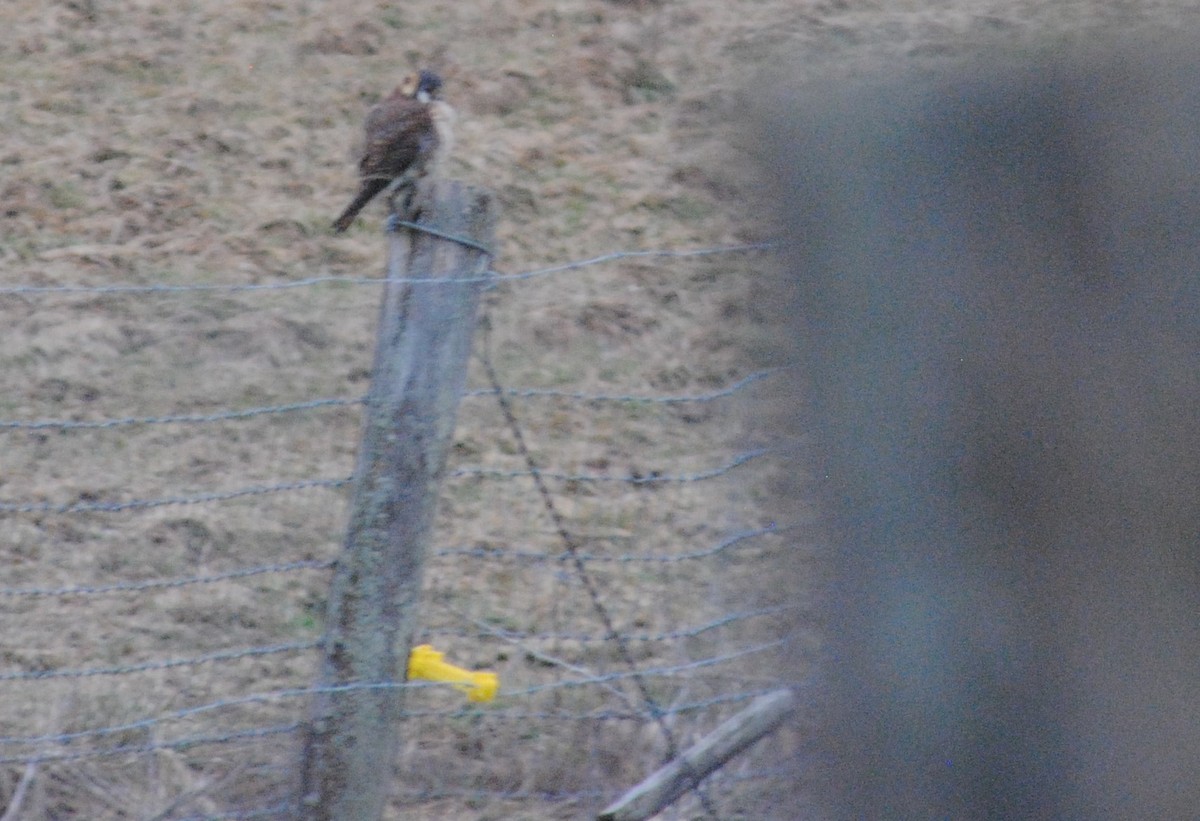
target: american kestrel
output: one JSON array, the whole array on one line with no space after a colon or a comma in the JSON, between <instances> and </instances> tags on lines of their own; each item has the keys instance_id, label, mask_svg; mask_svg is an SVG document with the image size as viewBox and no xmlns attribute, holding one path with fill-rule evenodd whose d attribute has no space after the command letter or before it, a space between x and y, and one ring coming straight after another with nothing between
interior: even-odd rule
<instances>
[{"instance_id":1,"label":"american kestrel","mask_svg":"<svg viewBox=\"0 0 1200 821\"><path fill-rule=\"evenodd\" d=\"M418 180L434 171L438 161L449 153L454 112L440 97L442 79L432 71L422 70L417 76L408 78L388 97L370 110L365 123L365 147L359 164L361 184L358 194L333 224L334 231L340 233L346 230L366 204L379 193L387 188L392 211L396 194L403 189L413 190Z\"/></svg>"}]
</instances>

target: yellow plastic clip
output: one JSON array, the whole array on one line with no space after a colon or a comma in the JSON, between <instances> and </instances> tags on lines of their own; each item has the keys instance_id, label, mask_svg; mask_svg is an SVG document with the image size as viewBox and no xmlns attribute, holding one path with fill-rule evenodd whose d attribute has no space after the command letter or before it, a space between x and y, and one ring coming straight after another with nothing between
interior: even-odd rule
<instances>
[{"instance_id":1,"label":"yellow plastic clip","mask_svg":"<svg viewBox=\"0 0 1200 821\"><path fill-rule=\"evenodd\" d=\"M418 645L412 649L408 664L408 680L416 679L449 683L465 694L470 702L489 702L494 699L498 688L498 676L493 672L486 671L474 672L443 662L444 654L427 645Z\"/></svg>"}]
</instances>

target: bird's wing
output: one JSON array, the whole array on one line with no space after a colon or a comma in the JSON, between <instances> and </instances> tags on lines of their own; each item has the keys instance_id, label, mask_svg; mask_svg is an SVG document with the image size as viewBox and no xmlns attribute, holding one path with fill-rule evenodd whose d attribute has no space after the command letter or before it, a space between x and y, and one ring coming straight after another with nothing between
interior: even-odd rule
<instances>
[{"instance_id":1,"label":"bird's wing","mask_svg":"<svg viewBox=\"0 0 1200 821\"><path fill-rule=\"evenodd\" d=\"M425 161L437 146L437 133L431 116L426 106L414 100L401 98L384 101L371 110L366 121L366 141L360 166L361 176L393 178L400 176L411 167Z\"/></svg>"}]
</instances>

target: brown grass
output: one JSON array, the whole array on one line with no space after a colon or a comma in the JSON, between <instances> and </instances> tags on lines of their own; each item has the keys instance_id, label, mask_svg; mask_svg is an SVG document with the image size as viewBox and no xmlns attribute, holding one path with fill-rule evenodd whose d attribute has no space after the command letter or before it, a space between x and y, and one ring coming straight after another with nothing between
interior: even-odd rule
<instances>
[{"instance_id":1,"label":"brown grass","mask_svg":"<svg viewBox=\"0 0 1200 821\"><path fill-rule=\"evenodd\" d=\"M762 239L772 232L752 214L745 95L783 56L810 67L943 58L1032 25L1136 22L1172 7L1164 3L1118 14L1102 3L668 2L295 2L190 0L182 3L9 0L0 6L0 204L0 268L4 285L279 283L320 276L375 276L381 266L377 205L343 238L327 226L354 190L352 151L365 107L416 65L437 67L461 116L450 174L494 190L503 208L497 267L512 273L617 250L702 247ZM516 713L585 714L641 708L628 685L521 692L578 675L550 658L594 674L621 669L610 645L564 638L508 643L487 629L543 634L600 634L578 579L559 563L447 555L430 564L424 634L458 664L498 670L507 697L475 714L408 721L392 812L427 818L582 818L658 764L665 745L651 722L515 718ZM378 295L375 286L325 285L287 290L136 295L84 293L1 296L0 419L87 419L210 412L365 393ZM657 395L706 391L773 361L752 282L768 262L757 254L673 260L633 259L502 286L489 297L497 368L510 386ZM214 423L1 431L0 499L64 504L180 496L351 474L360 415L354 405ZM50 588L203 575L263 564L337 556L347 491L317 489L123 513L6 513L0 539L8 586ZM260 574L242 581L107 595L5 598L4 672L117 666L319 638L327 571ZM120 756L81 757L39 766L19 818L174 818L270 805L288 790L294 742L285 736ZM549 470L611 476L701 472L749 446L748 420L729 403L671 406L536 399L517 403L537 460ZM188 707L312 683L314 653L295 652L119 675L1 682L0 736L59 734L130 723ZM616 483L559 483L558 504L591 554L686 554L769 519L767 470L745 467L726 480L645 488ZM596 580L622 631L654 636L792 597L763 579L766 558L789 540L771 537L705 562L594 564ZM562 550L528 479L461 478L447 483L436 545L556 554ZM67 755L303 720L302 702L277 698L74 742L0 747L0 756ZM464 401L451 467L523 468L493 399ZM664 705L763 689L778 680L768 661L756 658L650 681ZM769 639L767 619L680 640L633 643L645 669L693 662ZM712 795L727 817L789 816L755 780L731 781ZM673 730L686 744L737 705L672 717ZM408 700L416 710L457 709L458 696L424 689ZM8 802L24 766L0 767L0 801ZM748 777L766 757L732 768Z\"/></svg>"}]
</instances>

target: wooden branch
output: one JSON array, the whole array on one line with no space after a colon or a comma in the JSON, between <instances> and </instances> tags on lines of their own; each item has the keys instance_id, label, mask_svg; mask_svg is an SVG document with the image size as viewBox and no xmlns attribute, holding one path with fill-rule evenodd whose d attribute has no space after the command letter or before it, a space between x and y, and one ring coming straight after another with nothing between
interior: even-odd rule
<instances>
[{"instance_id":1,"label":"wooden branch","mask_svg":"<svg viewBox=\"0 0 1200 821\"><path fill-rule=\"evenodd\" d=\"M642 821L656 814L695 786L695 782L707 777L731 759L780 726L795 708L795 698L790 690L783 689L759 697L743 710L724 722L677 758L646 779L600 813L597 821Z\"/></svg>"},{"instance_id":2,"label":"wooden branch","mask_svg":"<svg viewBox=\"0 0 1200 821\"><path fill-rule=\"evenodd\" d=\"M22 776L10 800L9 804L0 821L15 821L19 817L26 793L36 774L36 765L32 762L27 764Z\"/></svg>"}]
</instances>

